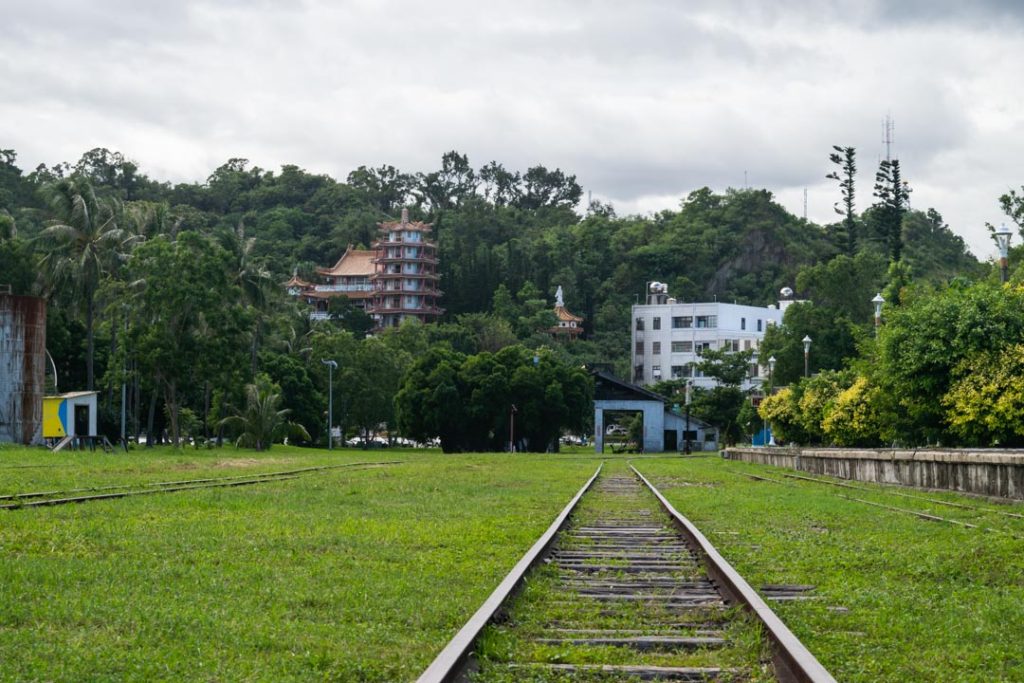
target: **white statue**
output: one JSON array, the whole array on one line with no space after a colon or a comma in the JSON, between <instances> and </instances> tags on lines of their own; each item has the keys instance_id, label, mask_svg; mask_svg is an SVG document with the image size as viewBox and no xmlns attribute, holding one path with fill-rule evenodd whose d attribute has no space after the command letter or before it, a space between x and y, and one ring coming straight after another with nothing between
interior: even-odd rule
<instances>
[{"instance_id":1,"label":"white statue","mask_svg":"<svg viewBox=\"0 0 1024 683\"><path fill-rule=\"evenodd\" d=\"M563 292L562 287L558 286L556 293L556 306L560 307L564 307Z\"/></svg>"}]
</instances>

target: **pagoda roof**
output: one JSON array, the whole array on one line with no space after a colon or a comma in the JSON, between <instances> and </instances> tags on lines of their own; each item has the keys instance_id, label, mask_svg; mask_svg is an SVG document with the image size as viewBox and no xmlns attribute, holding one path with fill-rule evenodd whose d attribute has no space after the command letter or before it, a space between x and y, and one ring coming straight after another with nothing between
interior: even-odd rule
<instances>
[{"instance_id":1,"label":"pagoda roof","mask_svg":"<svg viewBox=\"0 0 1024 683\"><path fill-rule=\"evenodd\" d=\"M301 278L296 274L293 274L290 280L284 283L284 287L297 287L304 288L312 286L313 284Z\"/></svg>"},{"instance_id":2,"label":"pagoda roof","mask_svg":"<svg viewBox=\"0 0 1024 683\"><path fill-rule=\"evenodd\" d=\"M559 321L570 322L582 322L584 318L571 313L563 306L556 306L554 309L555 316Z\"/></svg>"},{"instance_id":3,"label":"pagoda roof","mask_svg":"<svg viewBox=\"0 0 1024 683\"><path fill-rule=\"evenodd\" d=\"M318 268L317 273L327 276L368 276L374 273L373 259L376 252L370 250L357 250L350 244L334 266L330 268Z\"/></svg>"},{"instance_id":4,"label":"pagoda roof","mask_svg":"<svg viewBox=\"0 0 1024 683\"><path fill-rule=\"evenodd\" d=\"M377 224L381 229L388 230L398 228L404 230L410 230L426 232L430 232L432 228L433 224L420 221L409 221L409 213L407 208L403 208L401 212L401 219L398 221L386 221Z\"/></svg>"}]
</instances>

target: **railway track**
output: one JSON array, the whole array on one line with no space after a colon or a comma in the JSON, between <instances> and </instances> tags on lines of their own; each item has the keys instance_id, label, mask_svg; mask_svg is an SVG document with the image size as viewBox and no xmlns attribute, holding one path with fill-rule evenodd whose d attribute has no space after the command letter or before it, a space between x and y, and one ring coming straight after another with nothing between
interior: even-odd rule
<instances>
[{"instance_id":1,"label":"railway track","mask_svg":"<svg viewBox=\"0 0 1024 683\"><path fill-rule=\"evenodd\" d=\"M678 513L634 467L594 475L508 577L419 678L419 683L470 681L479 683L660 680L687 681L804 681L826 683L834 680L692 524ZM791 597L803 587L777 587L776 594ZM513 590L522 583L522 590L511 600Z\"/></svg>"},{"instance_id":2,"label":"railway track","mask_svg":"<svg viewBox=\"0 0 1024 683\"><path fill-rule=\"evenodd\" d=\"M0 510L18 510L37 507L45 507L157 494L214 488L237 487L292 480L306 475L342 469L363 469L386 465L401 464L402 461L380 461L348 463L336 465L309 467L245 475L191 479L161 482L139 483L9 494L0 496Z\"/></svg>"}]
</instances>

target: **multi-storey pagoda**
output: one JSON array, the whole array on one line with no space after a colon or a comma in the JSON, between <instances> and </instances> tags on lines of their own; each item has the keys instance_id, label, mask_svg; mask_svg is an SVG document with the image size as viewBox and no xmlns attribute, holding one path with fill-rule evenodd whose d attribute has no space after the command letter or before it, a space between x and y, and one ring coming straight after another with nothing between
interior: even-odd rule
<instances>
[{"instance_id":1,"label":"multi-storey pagoda","mask_svg":"<svg viewBox=\"0 0 1024 683\"><path fill-rule=\"evenodd\" d=\"M408 210L403 208L400 221L378 223L380 237L373 245L374 272L370 279L373 286L373 299L369 309L376 319L378 328L397 326L405 319L414 318L424 322L431 322L444 312L436 304L442 293L438 288L437 259L437 244L427 239L433 224L409 220Z\"/></svg>"}]
</instances>

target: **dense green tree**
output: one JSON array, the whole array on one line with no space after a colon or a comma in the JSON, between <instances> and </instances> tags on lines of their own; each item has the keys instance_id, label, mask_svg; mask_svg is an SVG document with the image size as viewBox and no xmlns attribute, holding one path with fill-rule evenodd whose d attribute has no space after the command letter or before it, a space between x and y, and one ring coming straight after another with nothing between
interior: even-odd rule
<instances>
[{"instance_id":1,"label":"dense green tree","mask_svg":"<svg viewBox=\"0 0 1024 683\"><path fill-rule=\"evenodd\" d=\"M248 357L247 348L239 341L247 324L239 287L232 282L231 256L211 239L189 232L182 232L174 243L161 235L137 247L128 262L128 276L138 284L139 291L132 301L131 324L129 332L130 346L140 371L161 391L168 411L172 442L178 445L180 436L177 415L188 392L196 389L219 367L239 367L239 359Z\"/></svg>"},{"instance_id":2,"label":"dense green tree","mask_svg":"<svg viewBox=\"0 0 1024 683\"><path fill-rule=\"evenodd\" d=\"M885 435L887 441L897 439L909 445L950 441L947 418L940 399L949 391L955 377L954 370L982 353L998 353L1003 347L1024 342L1024 289L987 283L955 282L946 289L920 288L900 307L887 310L887 318L878 338L878 356L873 379L896 407Z\"/></svg>"},{"instance_id":3,"label":"dense green tree","mask_svg":"<svg viewBox=\"0 0 1024 683\"><path fill-rule=\"evenodd\" d=\"M326 404L326 396L317 387L307 365L299 356L292 354L267 352L266 350L260 353L260 368L279 389L282 406L290 410L290 415L294 422L302 425L307 431L314 442L322 435L326 425L323 416Z\"/></svg>"},{"instance_id":4,"label":"dense green tree","mask_svg":"<svg viewBox=\"0 0 1024 683\"><path fill-rule=\"evenodd\" d=\"M443 345L434 347L414 363L396 397L398 424L403 433L421 441L439 436L444 452L500 450L512 435L518 449L541 451L556 449L561 430L584 431L593 391L591 378L582 368L568 364L551 352L533 352L521 346L509 346L494 354L486 352L467 357Z\"/></svg>"},{"instance_id":5,"label":"dense green tree","mask_svg":"<svg viewBox=\"0 0 1024 683\"><path fill-rule=\"evenodd\" d=\"M869 250L858 253L853 259L841 254L830 260L801 269L796 279L797 290L817 307L828 310L835 317L843 317L851 323L869 325L873 316L872 298L882 290L885 282L887 265L885 259L875 251Z\"/></svg>"},{"instance_id":6,"label":"dense green tree","mask_svg":"<svg viewBox=\"0 0 1024 683\"><path fill-rule=\"evenodd\" d=\"M804 374L804 349L803 338L808 335L812 341L808 361L809 373L815 373L821 370L836 370L842 368L846 360L857 356L858 328L843 315L838 315L833 310L810 303L793 303L785 311L782 326L769 326L759 349L759 363L767 368L768 358L774 356L776 360L773 376L774 384L779 386L797 382Z\"/></svg>"}]
</instances>

